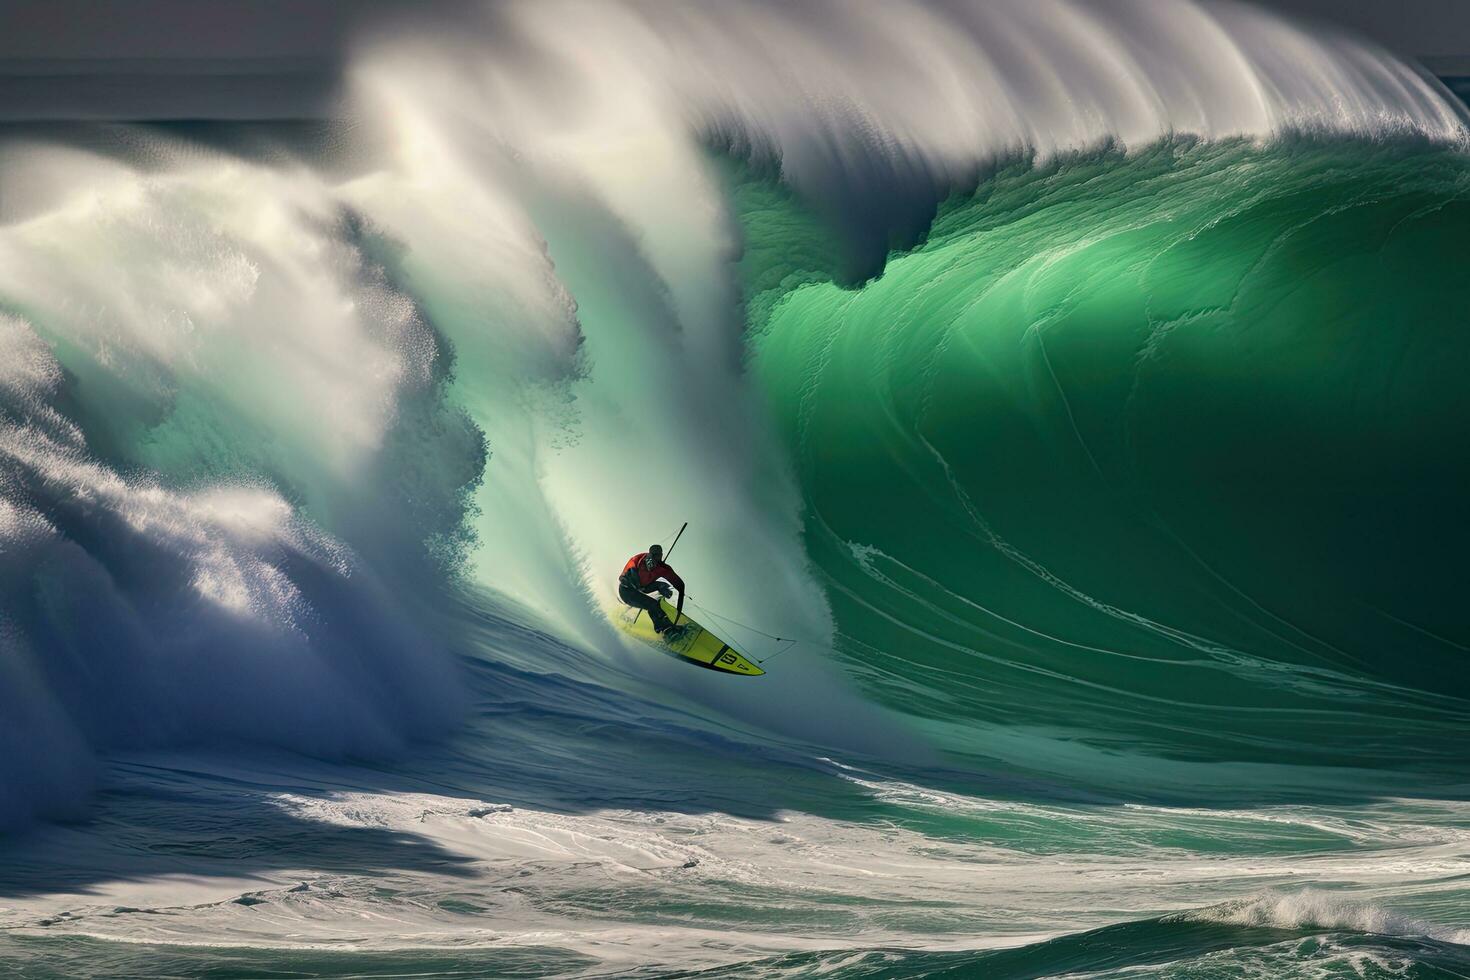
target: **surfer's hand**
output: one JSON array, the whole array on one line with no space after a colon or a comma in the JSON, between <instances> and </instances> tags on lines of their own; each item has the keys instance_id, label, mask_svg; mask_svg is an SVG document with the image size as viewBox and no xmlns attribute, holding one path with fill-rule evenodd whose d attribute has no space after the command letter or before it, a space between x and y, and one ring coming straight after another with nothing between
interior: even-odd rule
<instances>
[{"instance_id":1,"label":"surfer's hand","mask_svg":"<svg viewBox=\"0 0 1470 980\"><path fill-rule=\"evenodd\" d=\"M668 584L663 582L659 582L655 585L657 589L664 598L669 598L672 594L672 587Z\"/></svg>"}]
</instances>

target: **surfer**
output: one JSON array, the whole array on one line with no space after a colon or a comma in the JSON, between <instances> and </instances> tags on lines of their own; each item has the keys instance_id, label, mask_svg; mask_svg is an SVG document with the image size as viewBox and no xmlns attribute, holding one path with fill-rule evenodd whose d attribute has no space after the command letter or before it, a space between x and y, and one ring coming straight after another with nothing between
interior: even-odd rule
<instances>
[{"instance_id":1,"label":"surfer","mask_svg":"<svg viewBox=\"0 0 1470 980\"><path fill-rule=\"evenodd\" d=\"M650 593L657 592L667 599L672 593L671 585L680 592L675 617L681 616L685 595L685 583L670 566L663 562L663 550L660 544L652 544L647 552L636 554L627 561L618 580L618 595L626 605L645 610L649 613L655 632L661 634L674 626L663 611L658 600Z\"/></svg>"}]
</instances>

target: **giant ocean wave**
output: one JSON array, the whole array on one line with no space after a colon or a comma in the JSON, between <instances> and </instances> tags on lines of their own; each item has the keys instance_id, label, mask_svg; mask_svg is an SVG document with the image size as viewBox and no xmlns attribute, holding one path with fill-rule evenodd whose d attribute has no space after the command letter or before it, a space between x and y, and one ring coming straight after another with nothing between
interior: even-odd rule
<instances>
[{"instance_id":1,"label":"giant ocean wave","mask_svg":"<svg viewBox=\"0 0 1470 980\"><path fill-rule=\"evenodd\" d=\"M390 30L365 38L351 68L347 120L326 149L252 151L145 126L94 127L85 139L15 130L0 153L8 193L0 236L0 621L3 820L76 812L100 750L258 742L325 757L375 756L451 729L467 706L455 658L489 658L674 699L784 742L1042 778L1118 793L1205 797L1216 787L1413 790L1464 782L1459 736L1470 690L1452 568L1467 541L1454 509L1466 476L1464 282L1455 255L1469 228L1463 112L1433 80L1373 49L1231 5L1056 4L497 5L443 32ZM627 552L688 519L694 528L678 563L701 600L730 620L803 640L759 693L643 663L606 624L609 573ZM455 618L486 589L523 605L564 652L534 663L510 641L489 644Z\"/></svg>"}]
</instances>

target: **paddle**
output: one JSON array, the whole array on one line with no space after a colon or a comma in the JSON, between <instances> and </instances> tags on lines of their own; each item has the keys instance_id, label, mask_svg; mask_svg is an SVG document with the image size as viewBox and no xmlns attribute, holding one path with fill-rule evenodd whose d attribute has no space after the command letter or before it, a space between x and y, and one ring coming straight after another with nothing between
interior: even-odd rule
<instances>
[{"instance_id":1,"label":"paddle","mask_svg":"<svg viewBox=\"0 0 1470 980\"><path fill-rule=\"evenodd\" d=\"M670 556L687 526L688 522L684 522L671 545L664 554L665 561L669 555ZM643 609L638 609L632 622L636 625ZM678 613L676 614L674 625L677 625L677 621Z\"/></svg>"}]
</instances>

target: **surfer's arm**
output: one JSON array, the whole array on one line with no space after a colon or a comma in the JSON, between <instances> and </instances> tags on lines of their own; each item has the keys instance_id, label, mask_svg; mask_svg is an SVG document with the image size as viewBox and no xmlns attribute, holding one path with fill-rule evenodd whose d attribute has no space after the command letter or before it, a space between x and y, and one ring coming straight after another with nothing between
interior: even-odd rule
<instances>
[{"instance_id":1,"label":"surfer's arm","mask_svg":"<svg viewBox=\"0 0 1470 980\"><path fill-rule=\"evenodd\" d=\"M685 597L685 584L681 577L676 574L670 567L664 565L662 569L662 577L675 587L679 593L679 597L676 608L676 613L682 616L682 609Z\"/></svg>"}]
</instances>

